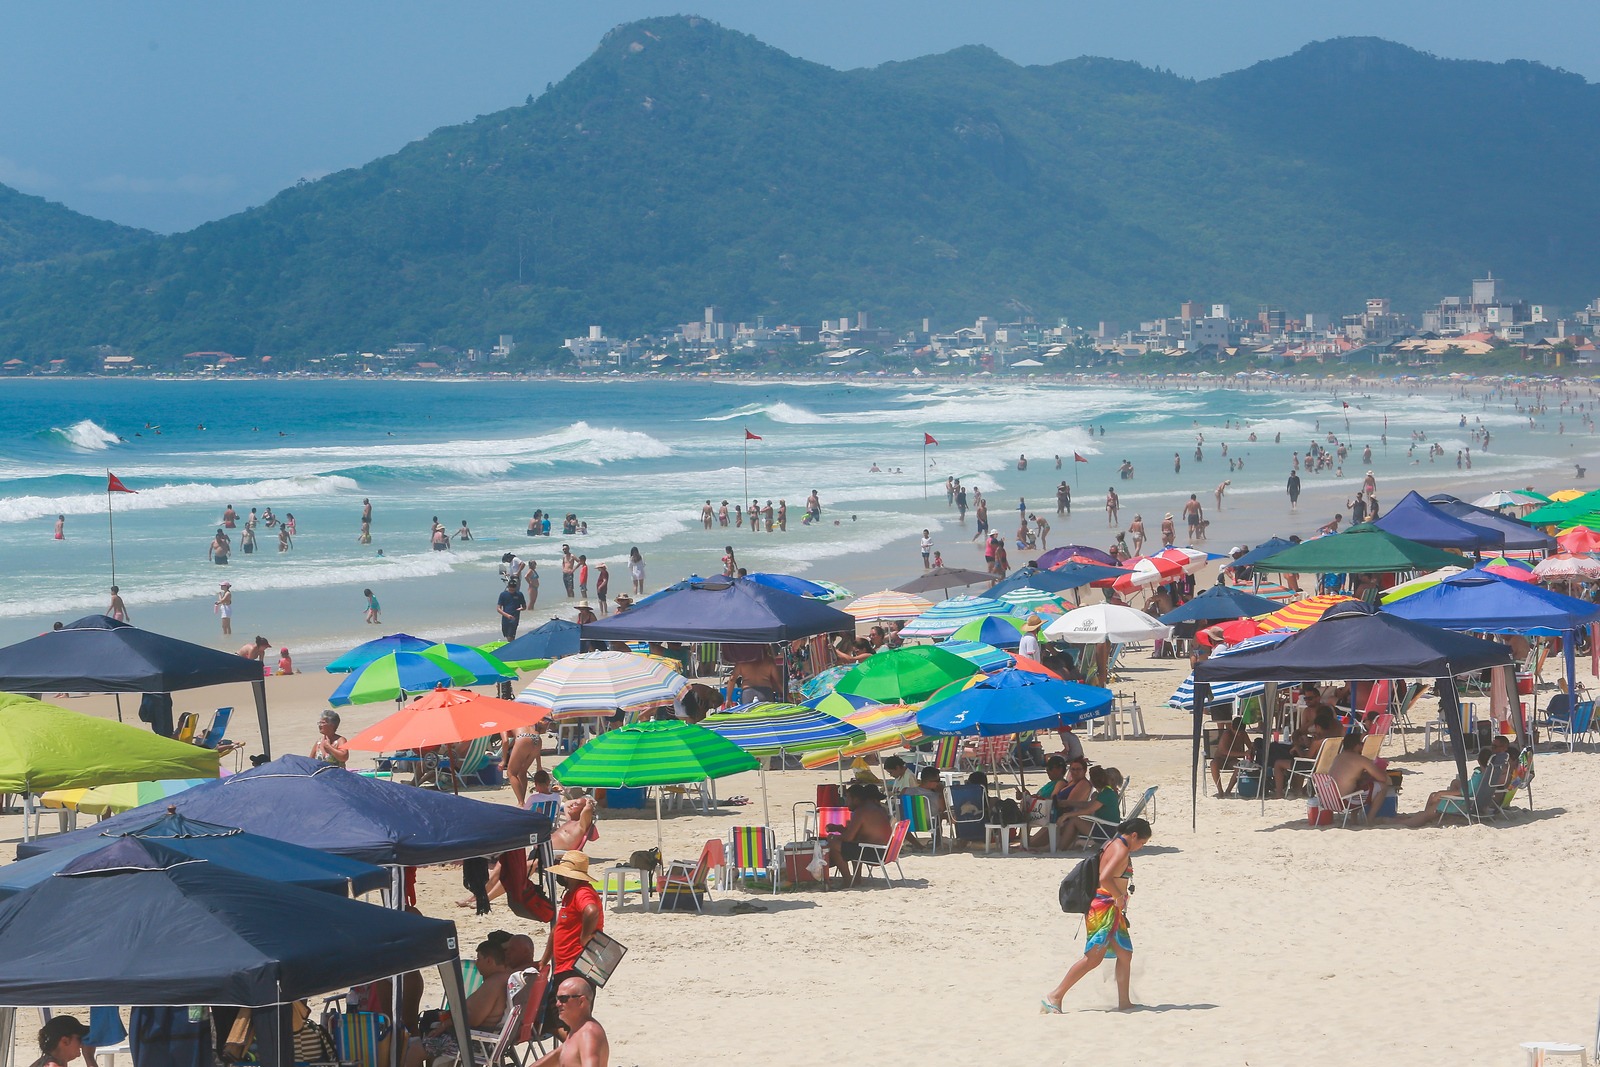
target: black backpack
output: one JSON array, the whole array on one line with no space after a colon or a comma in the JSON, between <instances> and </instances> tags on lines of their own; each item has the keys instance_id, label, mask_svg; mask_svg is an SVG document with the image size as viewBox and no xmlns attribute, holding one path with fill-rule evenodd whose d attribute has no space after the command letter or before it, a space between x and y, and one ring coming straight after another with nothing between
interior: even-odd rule
<instances>
[{"instance_id":1,"label":"black backpack","mask_svg":"<svg viewBox=\"0 0 1600 1067\"><path fill-rule=\"evenodd\" d=\"M1085 915L1098 891L1102 848L1093 856L1082 860L1070 870L1061 882L1058 891L1058 898L1062 911L1071 914Z\"/></svg>"}]
</instances>

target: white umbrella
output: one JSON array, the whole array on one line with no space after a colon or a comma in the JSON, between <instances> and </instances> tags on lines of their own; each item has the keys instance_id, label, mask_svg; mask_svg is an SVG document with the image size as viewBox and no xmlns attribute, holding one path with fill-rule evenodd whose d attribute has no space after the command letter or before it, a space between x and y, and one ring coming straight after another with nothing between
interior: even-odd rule
<instances>
[{"instance_id":1,"label":"white umbrella","mask_svg":"<svg viewBox=\"0 0 1600 1067\"><path fill-rule=\"evenodd\" d=\"M1488 509L1496 509L1508 507L1540 506L1547 502L1529 493L1512 490L1499 490L1471 502L1473 506Z\"/></svg>"},{"instance_id":2,"label":"white umbrella","mask_svg":"<svg viewBox=\"0 0 1600 1067\"><path fill-rule=\"evenodd\" d=\"M1172 627L1141 611L1124 605L1104 603L1075 608L1052 622L1044 631L1045 636L1075 644L1091 644L1103 642L1121 643L1170 637Z\"/></svg>"},{"instance_id":3,"label":"white umbrella","mask_svg":"<svg viewBox=\"0 0 1600 1067\"><path fill-rule=\"evenodd\" d=\"M628 710L670 703L687 683L684 677L655 658L617 651L597 651L559 659L543 670L535 680L518 695L517 702L550 709L557 718L609 715L619 709Z\"/></svg>"},{"instance_id":4,"label":"white umbrella","mask_svg":"<svg viewBox=\"0 0 1600 1067\"><path fill-rule=\"evenodd\" d=\"M1533 574L1541 581L1553 579L1566 579L1589 580L1600 579L1600 562L1588 556L1574 556L1566 554L1560 554L1546 558L1534 567Z\"/></svg>"}]
</instances>

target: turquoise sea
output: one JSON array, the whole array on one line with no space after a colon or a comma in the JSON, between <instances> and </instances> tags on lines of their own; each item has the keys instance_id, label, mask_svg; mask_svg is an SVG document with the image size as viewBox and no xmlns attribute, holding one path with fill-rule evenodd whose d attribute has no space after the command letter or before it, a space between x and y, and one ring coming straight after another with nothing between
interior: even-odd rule
<instances>
[{"instance_id":1,"label":"turquoise sea","mask_svg":"<svg viewBox=\"0 0 1600 1067\"><path fill-rule=\"evenodd\" d=\"M692 572L715 573L723 544L734 543L744 566L838 579L861 593L901 582L920 569L913 538L926 526L951 565L982 564L943 498L943 478L954 473L989 494L995 529L1014 531L1019 497L1051 518L1051 543L1109 543L1103 496L1113 483L1122 495L1122 522L1141 510L1151 531L1193 491L1211 514L1213 551L1273 534L1308 533L1342 507L1364 473L1358 455L1370 443L1383 501L1393 503L1406 488L1565 486L1595 446L1576 416L1558 412L1554 396L1532 430L1517 408L1531 393L1455 396L1447 385L1420 394L1411 383L1335 393L1309 385L1242 383L1042 385L974 379L936 382L904 378L858 382L631 381L7 380L0 385L0 640L9 642L105 607L110 579L105 484L108 469L139 493L114 498L117 577L135 623L229 648L258 632L313 663L366 637L361 589L372 586L384 606L382 631L483 637L494 631L497 565L506 550L538 560L545 582L528 626L560 610L559 544L611 565L613 592L627 589L625 558L631 545L643 552L651 590ZM255 557L236 554L226 569L207 562L207 545L229 503L243 516L253 507L296 516L295 549L281 555L267 530ZM742 499L747 449L749 496L788 501L792 517L785 535L700 529L699 505ZM1292 453L1332 430L1351 443L1343 477L1307 475L1299 515L1290 516L1283 491ZM535 508L586 519L588 535L530 539L523 533ZM1456 470L1455 451L1470 444L1460 417L1489 426L1495 440L1470 473ZM210 604L222 577L235 585L235 640L224 642ZM480 539L437 554L427 544L433 515L452 531L465 519ZM1075 486L1072 519L1055 517L1054 487L1063 477ZM1407 451L1413 430L1447 449L1437 462ZM374 503L374 544L357 544L362 497ZM805 496L820 491L825 522L800 526ZM928 493L923 493L923 433L932 434ZM1212 489L1231 478L1221 512L1214 511ZM64 542L51 537L56 514L66 515ZM1116 479L1123 458L1135 463L1134 480ZM1203 461L1193 461L1197 434L1204 434ZM1244 468L1230 472L1220 445Z\"/></svg>"}]
</instances>

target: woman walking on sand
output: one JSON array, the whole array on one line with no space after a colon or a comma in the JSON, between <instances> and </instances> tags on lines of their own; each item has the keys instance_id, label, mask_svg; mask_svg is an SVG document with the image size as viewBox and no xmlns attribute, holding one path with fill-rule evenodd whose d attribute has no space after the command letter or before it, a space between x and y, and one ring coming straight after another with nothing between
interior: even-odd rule
<instances>
[{"instance_id":1,"label":"woman walking on sand","mask_svg":"<svg viewBox=\"0 0 1600 1067\"><path fill-rule=\"evenodd\" d=\"M1129 989L1133 949L1126 914L1129 898L1133 888L1131 855L1149 842L1152 832L1148 821L1134 817L1121 824L1116 835L1100 852L1099 886L1085 918L1087 935L1084 955L1071 966L1062 980L1041 1002L1040 1014L1060 1014L1063 998L1070 988L1108 957L1115 961L1115 976L1118 993L1118 1010L1128 1011L1134 1008Z\"/></svg>"}]
</instances>

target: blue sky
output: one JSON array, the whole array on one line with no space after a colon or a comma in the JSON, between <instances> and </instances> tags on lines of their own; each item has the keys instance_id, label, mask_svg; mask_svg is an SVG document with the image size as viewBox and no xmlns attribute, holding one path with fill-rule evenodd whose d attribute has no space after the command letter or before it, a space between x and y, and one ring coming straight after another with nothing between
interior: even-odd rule
<instances>
[{"instance_id":1,"label":"blue sky","mask_svg":"<svg viewBox=\"0 0 1600 1067\"><path fill-rule=\"evenodd\" d=\"M1535 59L1600 81L1600 4L1593 0L1532 0L1516 5L1481 0L1121 0L1115 4L1063 0L788 0L703 0L686 9L667 1L585 0L450 3L280 0L268 2L61 2L8 5L0 53L0 182L56 200L85 213L166 232L186 229L262 202L296 179L363 164L437 128L521 102L581 63L608 28L632 19L681 11L704 15L804 58L842 68L868 66L979 42L1022 64L1048 63L1085 54L1129 59L1201 79L1291 52L1309 41L1353 34L1385 37L1453 59Z\"/></svg>"}]
</instances>

